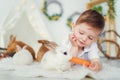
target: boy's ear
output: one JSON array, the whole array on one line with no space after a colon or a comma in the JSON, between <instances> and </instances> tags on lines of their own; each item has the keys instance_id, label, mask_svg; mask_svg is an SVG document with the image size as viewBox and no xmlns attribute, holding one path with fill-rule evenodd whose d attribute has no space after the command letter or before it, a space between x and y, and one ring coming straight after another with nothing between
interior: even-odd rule
<instances>
[{"instance_id":1,"label":"boy's ear","mask_svg":"<svg viewBox=\"0 0 120 80\"><path fill-rule=\"evenodd\" d=\"M72 23L72 30L74 30L75 24L76 23Z\"/></svg>"},{"instance_id":2,"label":"boy's ear","mask_svg":"<svg viewBox=\"0 0 120 80\"><path fill-rule=\"evenodd\" d=\"M75 23L72 23L72 28L76 27L75 26Z\"/></svg>"},{"instance_id":3,"label":"boy's ear","mask_svg":"<svg viewBox=\"0 0 120 80\"><path fill-rule=\"evenodd\" d=\"M100 36L98 36L95 41L97 42L100 38L98 37Z\"/></svg>"}]
</instances>

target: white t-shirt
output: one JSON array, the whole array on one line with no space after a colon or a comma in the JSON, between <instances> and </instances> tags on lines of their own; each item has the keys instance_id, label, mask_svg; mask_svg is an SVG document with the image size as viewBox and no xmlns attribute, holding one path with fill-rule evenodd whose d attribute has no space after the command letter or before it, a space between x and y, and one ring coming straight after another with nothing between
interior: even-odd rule
<instances>
[{"instance_id":1,"label":"white t-shirt","mask_svg":"<svg viewBox=\"0 0 120 80\"><path fill-rule=\"evenodd\" d=\"M97 44L98 43L92 43L91 46L84 48L83 52L78 55L77 56L81 58L90 60L93 59L99 58L99 54L98 56L99 50ZM62 42L62 45L65 45L69 50L71 47L71 43L69 39L67 39L67 40Z\"/></svg>"}]
</instances>

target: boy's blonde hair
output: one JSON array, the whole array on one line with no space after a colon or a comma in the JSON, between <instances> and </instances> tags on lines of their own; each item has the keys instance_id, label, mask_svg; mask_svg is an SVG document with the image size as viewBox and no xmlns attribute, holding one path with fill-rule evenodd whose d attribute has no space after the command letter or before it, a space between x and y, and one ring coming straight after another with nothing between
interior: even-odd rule
<instances>
[{"instance_id":1,"label":"boy's blonde hair","mask_svg":"<svg viewBox=\"0 0 120 80\"><path fill-rule=\"evenodd\" d=\"M104 28L105 23L104 18L103 16L96 11L91 9L87 10L80 15L76 22L76 25L79 25L81 23L86 23L92 27L97 28L95 29L103 30Z\"/></svg>"}]
</instances>

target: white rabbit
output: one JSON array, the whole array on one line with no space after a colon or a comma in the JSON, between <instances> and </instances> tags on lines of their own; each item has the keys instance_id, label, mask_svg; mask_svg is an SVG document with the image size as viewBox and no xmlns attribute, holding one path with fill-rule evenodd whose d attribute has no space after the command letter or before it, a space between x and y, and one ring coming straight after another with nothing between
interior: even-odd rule
<instances>
[{"instance_id":1,"label":"white rabbit","mask_svg":"<svg viewBox=\"0 0 120 80\"><path fill-rule=\"evenodd\" d=\"M66 47L58 46L53 50L49 50L51 51L46 52L41 61L41 64L42 68L46 69L50 69L48 70L52 69L57 70L61 72L62 71L66 71L64 70L70 69L71 65L69 61L72 57L73 56L69 53L67 48Z\"/></svg>"},{"instance_id":2,"label":"white rabbit","mask_svg":"<svg viewBox=\"0 0 120 80\"><path fill-rule=\"evenodd\" d=\"M33 58L30 52L26 49L25 50L25 46L17 52L15 54L13 57L13 63L19 65L28 65L32 63L33 63ZM19 48L20 48L20 47L19 46Z\"/></svg>"}]
</instances>

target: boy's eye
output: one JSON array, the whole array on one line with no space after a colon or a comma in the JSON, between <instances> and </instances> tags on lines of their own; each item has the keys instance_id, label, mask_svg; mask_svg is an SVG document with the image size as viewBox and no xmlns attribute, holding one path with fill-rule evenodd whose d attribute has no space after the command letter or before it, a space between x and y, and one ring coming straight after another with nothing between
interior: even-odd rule
<instances>
[{"instance_id":1,"label":"boy's eye","mask_svg":"<svg viewBox=\"0 0 120 80\"><path fill-rule=\"evenodd\" d=\"M91 40L93 40L93 37L87 37Z\"/></svg>"},{"instance_id":2,"label":"boy's eye","mask_svg":"<svg viewBox=\"0 0 120 80\"><path fill-rule=\"evenodd\" d=\"M83 32L79 32L81 34L85 34Z\"/></svg>"}]
</instances>

